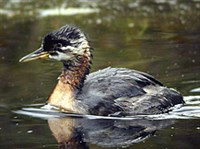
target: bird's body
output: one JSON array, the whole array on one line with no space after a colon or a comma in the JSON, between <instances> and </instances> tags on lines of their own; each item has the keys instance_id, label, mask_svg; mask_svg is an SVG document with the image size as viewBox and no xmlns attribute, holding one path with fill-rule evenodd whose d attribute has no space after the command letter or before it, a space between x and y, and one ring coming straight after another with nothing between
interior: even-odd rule
<instances>
[{"instance_id":1,"label":"bird's body","mask_svg":"<svg viewBox=\"0 0 200 149\"><path fill-rule=\"evenodd\" d=\"M108 68L89 74L85 82L81 92L76 95L76 99L80 102L79 108L83 102L85 106L84 110L87 109L87 113L98 115L104 115L123 116L141 114L155 114L167 112L171 109L170 108L177 104L183 103L181 95L173 90L165 87L151 76L147 74L137 71L124 68L112 68L108 67Z\"/></svg>"},{"instance_id":2,"label":"bird's body","mask_svg":"<svg viewBox=\"0 0 200 149\"><path fill-rule=\"evenodd\" d=\"M145 73L124 68L111 68L109 67L89 74L89 70L91 62L91 49L85 35L76 27L65 26L45 36L42 46L40 49L22 58L21 61L26 61L41 58L48 57L55 60L63 62L63 68L58 83L49 98L48 103L61 109L72 112L84 114L111 116L129 116L139 114L157 114L167 112L175 105L184 103L181 94L174 90L164 87L161 83L151 76Z\"/></svg>"}]
</instances>

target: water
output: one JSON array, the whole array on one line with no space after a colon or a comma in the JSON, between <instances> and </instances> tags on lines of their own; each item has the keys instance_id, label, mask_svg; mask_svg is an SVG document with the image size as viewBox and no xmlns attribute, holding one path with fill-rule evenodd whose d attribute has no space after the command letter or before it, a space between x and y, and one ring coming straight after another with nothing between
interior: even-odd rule
<instances>
[{"instance_id":1,"label":"water","mask_svg":"<svg viewBox=\"0 0 200 149\"><path fill-rule=\"evenodd\" d=\"M185 0L181 1L142 1L123 0L115 1L102 1L96 0L91 2L85 1L35 1L6 0L0 2L0 116L0 148L58 148L59 142L66 141L70 142L78 148L102 148L111 147L115 148L121 146L129 148L149 148L153 149L162 148L175 148L194 149L199 146L200 128L200 121L197 113L199 108L200 66L200 61L199 57L200 53L200 14L199 10L200 6L200 1ZM56 79L60 72L60 64L47 61L36 61L24 64L18 63L19 59L26 54L31 52L39 47L43 36L50 31L56 29L66 24L74 24L80 27L88 36L94 49L94 58L91 72L110 66L115 67L125 67L142 71L152 74L159 80L169 87L175 88L182 93L187 101L187 106L171 115L185 116L183 118L171 117L167 119L166 115L159 120L140 119L132 120L81 118L64 117L60 118L56 117L50 119L36 118L32 116L28 116L17 114L13 112L24 107L35 108L35 105L43 105L51 92L57 81ZM61 136L61 132L65 132Z\"/></svg>"}]
</instances>

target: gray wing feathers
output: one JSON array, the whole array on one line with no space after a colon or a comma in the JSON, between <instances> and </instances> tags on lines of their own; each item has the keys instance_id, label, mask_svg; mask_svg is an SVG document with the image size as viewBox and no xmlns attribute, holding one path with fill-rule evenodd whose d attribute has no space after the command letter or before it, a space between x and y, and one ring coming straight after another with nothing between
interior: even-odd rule
<instances>
[{"instance_id":1,"label":"gray wing feathers","mask_svg":"<svg viewBox=\"0 0 200 149\"><path fill-rule=\"evenodd\" d=\"M133 70L131 70L124 68L112 68L108 67L108 68L92 73L88 75L83 87L82 91L77 98L83 102L88 108L89 113L100 115L110 115L108 114L121 115L146 114L153 114L166 112L169 108L175 104L182 103L182 96L177 92L162 86L162 84L151 76L147 74Z\"/></svg>"}]
</instances>

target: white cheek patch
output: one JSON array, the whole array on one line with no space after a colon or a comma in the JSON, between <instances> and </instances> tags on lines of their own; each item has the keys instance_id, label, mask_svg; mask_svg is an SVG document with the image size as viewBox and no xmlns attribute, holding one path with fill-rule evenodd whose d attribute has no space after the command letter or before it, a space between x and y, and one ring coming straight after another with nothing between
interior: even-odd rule
<instances>
[{"instance_id":1,"label":"white cheek patch","mask_svg":"<svg viewBox=\"0 0 200 149\"><path fill-rule=\"evenodd\" d=\"M71 51L72 51L76 49L77 48L75 48L71 46L68 46L64 47L59 48L64 51L68 51L66 50Z\"/></svg>"},{"instance_id":2,"label":"white cheek patch","mask_svg":"<svg viewBox=\"0 0 200 149\"><path fill-rule=\"evenodd\" d=\"M58 54L50 55L49 54L49 58L54 60L61 61L69 60L74 58L75 56L80 55L80 56L84 55L89 57L90 55L90 51L88 43L85 39L86 38L81 38L81 39L74 41L74 46L69 45L67 46L60 47L60 50L64 52L54 51ZM73 43L73 41L70 42Z\"/></svg>"},{"instance_id":3,"label":"white cheek patch","mask_svg":"<svg viewBox=\"0 0 200 149\"><path fill-rule=\"evenodd\" d=\"M70 53L79 54L77 55L81 55L85 52L84 51L83 49L78 47L79 48L76 48L71 46L68 46L64 47L59 48L64 51L69 51Z\"/></svg>"},{"instance_id":4,"label":"white cheek patch","mask_svg":"<svg viewBox=\"0 0 200 149\"><path fill-rule=\"evenodd\" d=\"M72 58L73 56L69 54L64 53L57 51L55 52L59 55L49 55L49 58L52 59L59 61L66 60L68 60Z\"/></svg>"}]
</instances>

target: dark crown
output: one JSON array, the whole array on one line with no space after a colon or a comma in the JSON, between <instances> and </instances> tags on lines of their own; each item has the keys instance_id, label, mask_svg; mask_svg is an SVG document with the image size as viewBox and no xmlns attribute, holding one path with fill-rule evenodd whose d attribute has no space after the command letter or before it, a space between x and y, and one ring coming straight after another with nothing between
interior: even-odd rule
<instances>
[{"instance_id":1,"label":"dark crown","mask_svg":"<svg viewBox=\"0 0 200 149\"><path fill-rule=\"evenodd\" d=\"M57 47L64 46L68 46L77 47L81 44L83 40L86 40L86 38L83 32L78 28L74 26L64 25L66 26L61 27L61 28L50 33L45 36L43 42L43 46L45 51L50 51L56 48L57 45Z\"/></svg>"}]
</instances>

